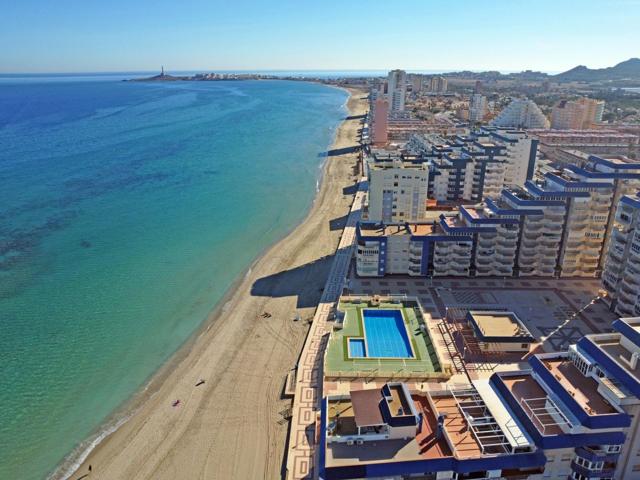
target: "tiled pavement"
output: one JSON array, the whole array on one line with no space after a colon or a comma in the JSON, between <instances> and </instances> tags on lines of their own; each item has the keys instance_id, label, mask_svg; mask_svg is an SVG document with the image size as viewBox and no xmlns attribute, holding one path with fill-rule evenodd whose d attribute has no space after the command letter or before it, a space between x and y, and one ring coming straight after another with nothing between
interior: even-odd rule
<instances>
[{"instance_id":1,"label":"tiled pavement","mask_svg":"<svg viewBox=\"0 0 640 480\"><path fill-rule=\"evenodd\" d=\"M360 279L351 277L349 281L349 289L354 293L381 294L405 293L419 298L425 311L430 313L435 317L444 317L447 308L506 308L516 312L535 336L543 340L543 348L548 351L568 348L569 344L573 343L583 335L608 331L615 317L602 302L590 303L598 294L600 284L598 279L467 279L463 278L447 279L436 279L393 277Z\"/></svg>"},{"instance_id":2,"label":"tiled pavement","mask_svg":"<svg viewBox=\"0 0 640 480\"><path fill-rule=\"evenodd\" d=\"M334 258L331 270L298 363L296 378L295 394L292 409L292 415L287 456L287 479L300 479L313 478L316 471L313 467L317 457L315 448L316 432L316 418L319 411L321 395L323 355L328 336L327 321L340 296L351 260L355 243L355 226L360 216L364 192L360 189L356 195Z\"/></svg>"}]
</instances>

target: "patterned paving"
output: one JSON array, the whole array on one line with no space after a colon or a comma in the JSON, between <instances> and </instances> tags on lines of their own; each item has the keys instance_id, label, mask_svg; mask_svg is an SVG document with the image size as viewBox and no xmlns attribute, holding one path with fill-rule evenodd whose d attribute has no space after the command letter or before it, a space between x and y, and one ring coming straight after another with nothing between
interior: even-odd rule
<instances>
[{"instance_id":1,"label":"patterned paving","mask_svg":"<svg viewBox=\"0 0 640 480\"><path fill-rule=\"evenodd\" d=\"M361 280L352 275L349 280L350 290L356 293L387 293L392 294L407 290L409 295L419 297L425 311L438 318L444 315L446 308L507 308L515 311L525 322L534 335L538 337L548 338L544 349L552 350L557 349L557 345L566 346L567 338L576 339L577 331L583 334L607 332L611 330L611 323L616 318L603 302L596 300L600 287L599 279L580 279L514 278L488 279L440 278L434 279L398 277L387 277L383 279L367 278L367 292L363 292ZM566 333L560 332L549 337L547 333L560 326L560 330L566 329Z\"/></svg>"},{"instance_id":2,"label":"patterned paving","mask_svg":"<svg viewBox=\"0 0 640 480\"><path fill-rule=\"evenodd\" d=\"M342 235L323 294L316 312L298 364L296 379L295 395L292 408L292 416L289 437L289 449L287 455L287 479L309 479L314 477L314 465L317 459L315 446L316 434L316 420L319 410L322 393L322 374L323 354L328 336L327 322L330 314L339 299L349 267L355 244L355 226L360 217L364 192L362 186L365 179L361 179L361 188L357 192Z\"/></svg>"}]
</instances>

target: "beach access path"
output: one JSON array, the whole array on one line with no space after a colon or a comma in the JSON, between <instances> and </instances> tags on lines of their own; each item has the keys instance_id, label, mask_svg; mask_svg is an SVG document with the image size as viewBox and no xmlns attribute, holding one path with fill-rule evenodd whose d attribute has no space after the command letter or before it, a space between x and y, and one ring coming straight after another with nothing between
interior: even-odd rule
<instances>
[{"instance_id":1,"label":"beach access path","mask_svg":"<svg viewBox=\"0 0 640 480\"><path fill-rule=\"evenodd\" d=\"M130 419L95 448L71 478L122 480L143 479L274 479L283 477L286 471L285 458L291 401L282 395L287 374L297 362L333 263L334 256L352 205L360 176L358 165L358 136L367 107L366 93L352 89L348 104L349 115L337 130L334 143L329 151L320 190L307 218L292 233L272 247L258 260L202 328L155 377L147 389L134 400L137 409ZM85 478L90 464L93 471ZM179 406L171 406L179 398ZM206 382L197 386L201 378Z\"/></svg>"},{"instance_id":2,"label":"beach access path","mask_svg":"<svg viewBox=\"0 0 640 480\"><path fill-rule=\"evenodd\" d=\"M317 309L297 367L296 385L289 439L287 458L287 480L317 478L317 449L315 445L317 433L316 428L316 419L319 412L322 393L323 374L322 369L325 349L331 326L331 313L335 311L342 291L355 246L356 232L356 224L360 218L365 192L363 187L367 178L363 178L359 183L360 187L356 195L343 232L323 294Z\"/></svg>"}]
</instances>

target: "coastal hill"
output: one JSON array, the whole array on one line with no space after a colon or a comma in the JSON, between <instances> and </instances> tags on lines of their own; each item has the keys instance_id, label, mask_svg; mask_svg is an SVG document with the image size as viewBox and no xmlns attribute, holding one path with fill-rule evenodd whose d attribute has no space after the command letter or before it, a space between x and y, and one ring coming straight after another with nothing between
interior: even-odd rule
<instances>
[{"instance_id":1,"label":"coastal hill","mask_svg":"<svg viewBox=\"0 0 640 480\"><path fill-rule=\"evenodd\" d=\"M631 83L636 84L640 84L640 58L631 58L614 66L600 69L591 69L583 65L577 66L563 73L552 75L543 72L527 70L522 72L503 74L497 71L488 71L480 72L464 71L443 73L443 76L450 77L457 77L487 81L507 80L524 81L549 81L562 83L567 82L584 82L588 83L603 82L614 82L626 86Z\"/></svg>"},{"instance_id":2,"label":"coastal hill","mask_svg":"<svg viewBox=\"0 0 640 480\"><path fill-rule=\"evenodd\" d=\"M591 69L583 65L578 66L552 77L555 80L563 82L577 81L586 82L631 79L640 80L640 58L631 58L612 67L597 69Z\"/></svg>"}]
</instances>

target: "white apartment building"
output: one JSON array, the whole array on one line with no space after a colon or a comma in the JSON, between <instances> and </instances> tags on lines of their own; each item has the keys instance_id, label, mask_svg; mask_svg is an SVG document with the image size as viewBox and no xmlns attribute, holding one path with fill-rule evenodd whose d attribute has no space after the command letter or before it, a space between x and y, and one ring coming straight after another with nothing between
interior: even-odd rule
<instances>
[{"instance_id":1,"label":"white apartment building","mask_svg":"<svg viewBox=\"0 0 640 480\"><path fill-rule=\"evenodd\" d=\"M401 112L405 110L405 102L407 82L407 76L405 71L401 70L393 70L389 72L387 83L388 87L387 92L390 108L390 112Z\"/></svg>"},{"instance_id":2,"label":"white apartment building","mask_svg":"<svg viewBox=\"0 0 640 480\"><path fill-rule=\"evenodd\" d=\"M428 199L448 203L465 200L475 202L489 196L499 195L504 185L507 166L504 156L505 147L486 141L479 143L472 138L460 137L458 144L434 147L434 153L429 155L421 154L415 155L402 151L374 150L366 162L369 188L365 206L364 218L377 222L412 222L425 220Z\"/></svg>"},{"instance_id":3,"label":"white apartment building","mask_svg":"<svg viewBox=\"0 0 640 480\"><path fill-rule=\"evenodd\" d=\"M385 153L381 151L374 151L373 157L367 163L369 186L366 214L367 218L385 223L411 221L411 222L420 221L425 218L430 170L428 163L417 157L403 156L397 153Z\"/></svg>"},{"instance_id":4,"label":"white apartment building","mask_svg":"<svg viewBox=\"0 0 640 480\"><path fill-rule=\"evenodd\" d=\"M526 99L513 99L490 123L495 126L502 127L534 129L549 128L549 122L538 106L532 100Z\"/></svg>"},{"instance_id":5,"label":"white apartment building","mask_svg":"<svg viewBox=\"0 0 640 480\"><path fill-rule=\"evenodd\" d=\"M533 178L537 157L537 153L538 141L530 136L525 131L505 129L497 130L492 130L488 127L481 130L487 133L491 141L505 147L505 176L504 181L505 185L518 185L522 186L528 180Z\"/></svg>"},{"instance_id":6,"label":"white apartment building","mask_svg":"<svg viewBox=\"0 0 640 480\"><path fill-rule=\"evenodd\" d=\"M600 272L600 260L603 253L604 242L613 198L613 181L582 174L576 170L547 175L546 189L549 194L556 191L568 194L567 209L559 262L561 266L561 276L569 277L582 276L598 276Z\"/></svg>"},{"instance_id":7,"label":"white apartment building","mask_svg":"<svg viewBox=\"0 0 640 480\"><path fill-rule=\"evenodd\" d=\"M447 138L436 135L413 134L406 146L412 153L431 155L441 158L452 152L460 153L465 145L476 143L476 149L484 146L500 147L493 154L494 158L504 161L504 178L500 180L499 189L495 192L498 196L503 185L523 185L527 179L533 178L537 159L538 140L522 130L492 127L485 126L471 132L465 136L455 136ZM442 191L448 191L441 185L440 189L435 188L434 198L442 199ZM464 199L475 199L471 196L465 196Z\"/></svg>"},{"instance_id":8,"label":"white apartment building","mask_svg":"<svg viewBox=\"0 0 640 480\"><path fill-rule=\"evenodd\" d=\"M540 182L527 181L523 187L508 187L503 189L499 197L486 197L483 203L473 206L460 206L457 214L427 210L421 223L395 225L394 236L407 238L387 241L391 226L378 219L370 218L378 223L373 228L381 233L374 237L367 234L367 227L360 228L357 233L359 246L371 248L374 244L378 244L377 269L358 268L358 274L379 276L392 273L427 276L536 276L559 277L598 277L601 273L608 241L607 232L615 231L612 245L619 246L622 233L619 227L615 227L612 210L621 193L640 186L640 163L623 163L592 156L589 164L584 167L571 166L562 171L548 172ZM364 265L367 260L358 253L355 263ZM402 248L388 248L392 242ZM613 278L610 288L618 288Z\"/></svg>"},{"instance_id":9,"label":"white apartment building","mask_svg":"<svg viewBox=\"0 0 640 480\"><path fill-rule=\"evenodd\" d=\"M470 96L469 105L469 122L473 124L482 122L484 118L487 113L487 98L479 93L475 93Z\"/></svg>"},{"instance_id":10,"label":"white apartment building","mask_svg":"<svg viewBox=\"0 0 640 480\"><path fill-rule=\"evenodd\" d=\"M620 316L640 315L640 193L634 195L623 196L620 200L616 211L609 246L607 252L602 280L603 285L608 293L608 300L613 310Z\"/></svg>"},{"instance_id":11,"label":"white apartment building","mask_svg":"<svg viewBox=\"0 0 640 480\"><path fill-rule=\"evenodd\" d=\"M560 195L551 197L545 196L544 191L532 182L527 182L524 188L520 187L512 187L504 190L502 197L505 212L517 212L521 219L516 262L517 276L557 276L559 272L558 255L561 249L562 236L566 213L566 198Z\"/></svg>"}]
</instances>

